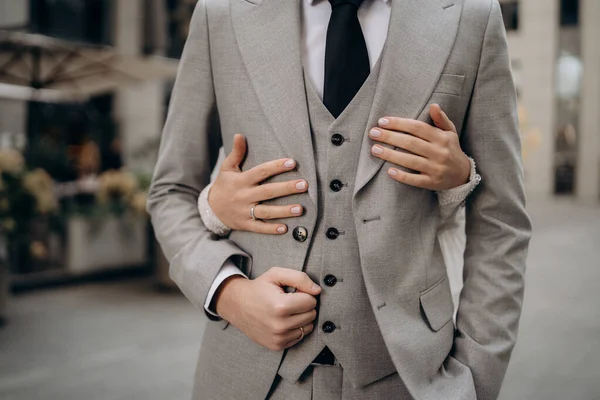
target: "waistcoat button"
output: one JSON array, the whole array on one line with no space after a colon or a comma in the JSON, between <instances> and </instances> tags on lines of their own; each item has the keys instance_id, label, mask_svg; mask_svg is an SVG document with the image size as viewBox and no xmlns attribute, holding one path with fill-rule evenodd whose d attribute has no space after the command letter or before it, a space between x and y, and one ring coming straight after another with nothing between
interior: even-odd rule
<instances>
[{"instance_id":1,"label":"waistcoat button","mask_svg":"<svg viewBox=\"0 0 600 400\"><path fill-rule=\"evenodd\" d=\"M340 180L336 179L330 182L330 189L335 192L338 192L342 190L343 184Z\"/></svg>"},{"instance_id":2,"label":"waistcoat button","mask_svg":"<svg viewBox=\"0 0 600 400\"><path fill-rule=\"evenodd\" d=\"M342 145L344 141L344 137L341 134L337 133L333 135L332 134L331 140L332 144L336 146L340 146Z\"/></svg>"},{"instance_id":3,"label":"waistcoat button","mask_svg":"<svg viewBox=\"0 0 600 400\"><path fill-rule=\"evenodd\" d=\"M330 287L334 286L337 282L337 278L333 275L329 274L324 277L324 281L325 285Z\"/></svg>"},{"instance_id":4,"label":"waistcoat button","mask_svg":"<svg viewBox=\"0 0 600 400\"><path fill-rule=\"evenodd\" d=\"M327 333L331 333L336 330L336 325L332 322L331 321L327 321L323 323L322 328L323 332Z\"/></svg>"},{"instance_id":5,"label":"waistcoat button","mask_svg":"<svg viewBox=\"0 0 600 400\"><path fill-rule=\"evenodd\" d=\"M293 238L297 241L299 242L303 242L307 239L308 235L308 231L304 227L298 226L300 227L295 227L292 233Z\"/></svg>"},{"instance_id":6,"label":"waistcoat button","mask_svg":"<svg viewBox=\"0 0 600 400\"><path fill-rule=\"evenodd\" d=\"M339 235L339 231L335 228L328 228L326 232L326 236L328 239L335 240Z\"/></svg>"}]
</instances>

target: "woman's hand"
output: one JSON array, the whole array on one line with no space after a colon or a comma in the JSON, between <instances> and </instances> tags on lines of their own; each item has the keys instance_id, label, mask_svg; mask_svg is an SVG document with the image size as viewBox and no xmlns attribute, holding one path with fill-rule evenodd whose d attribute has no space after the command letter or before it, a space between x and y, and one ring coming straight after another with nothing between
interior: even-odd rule
<instances>
[{"instance_id":1,"label":"woman's hand","mask_svg":"<svg viewBox=\"0 0 600 400\"><path fill-rule=\"evenodd\" d=\"M371 151L372 155L415 172L410 172L396 168L389 168L388 173L390 177L405 184L431 190L440 191L451 189L462 185L468 182L471 168L470 159L462 152L455 126L445 113L441 109L439 105L435 104L430 106L430 115L434 123L435 127L424 122L401 118L386 117L379 120L379 126L372 129L369 135L373 140L391 145L404 151L396 150L377 145L372 146Z\"/></svg>"},{"instance_id":2,"label":"woman's hand","mask_svg":"<svg viewBox=\"0 0 600 400\"><path fill-rule=\"evenodd\" d=\"M266 162L244 172L239 167L246 154L247 147L245 138L237 133L234 138L233 149L224 161L214 182L209 192L208 201L213 212L225 225L233 230L241 230L267 234L283 234L287 232L286 224L264 222L263 220L286 218L300 216L303 212L303 207L299 204L280 206L259 204L263 201L308 191L308 183L303 179L277 183L260 184L269 177L293 170L297 166L293 159L282 159ZM252 220L251 211L253 206L256 220Z\"/></svg>"}]
</instances>

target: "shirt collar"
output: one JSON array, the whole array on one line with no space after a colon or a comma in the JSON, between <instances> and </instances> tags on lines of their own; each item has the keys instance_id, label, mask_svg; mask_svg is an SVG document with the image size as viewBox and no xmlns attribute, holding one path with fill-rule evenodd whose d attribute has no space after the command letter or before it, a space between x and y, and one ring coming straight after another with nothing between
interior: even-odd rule
<instances>
[{"instance_id":1,"label":"shirt collar","mask_svg":"<svg viewBox=\"0 0 600 400\"><path fill-rule=\"evenodd\" d=\"M323 1L321 0L307 0L310 5L311 5L320 1ZM385 3L387 3L391 1L392 0L379 0L382 1Z\"/></svg>"}]
</instances>

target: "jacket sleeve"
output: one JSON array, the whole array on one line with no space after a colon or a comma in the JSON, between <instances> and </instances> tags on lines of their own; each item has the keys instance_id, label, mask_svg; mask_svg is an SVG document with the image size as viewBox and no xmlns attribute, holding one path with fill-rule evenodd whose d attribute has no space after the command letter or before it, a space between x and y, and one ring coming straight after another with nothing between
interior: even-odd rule
<instances>
[{"instance_id":1,"label":"jacket sleeve","mask_svg":"<svg viewBox=\"0 0 600 400\"><path fill-rule=\"evenodd\" d=\"M199 0L190 23L190 32L183 53L162 138L147 207L159 242L170 264L170 276L186 296L196 307L203 308L210 288L219 271L227 260L232 260L243 270L249 269L250 257L242 251L230 240L220 238L209 231L202 222L197 206L198 195L209 182L211 172L214 167L222 141L218 121L211 66L207 18L205 0Z\"/></svg>"},{"instance_id":2,"label":"jacket sleeve","mask_svg":"<svg viewBox=\"0 0 600 400\"><path fill-rule=\"evenodd\" d=\"M525 209L525 198L515 90L511 73L505 32L498 0L492 0L481 52L480 63L465 126L461 138L465 152L477 160L481 183L467 201L466 218L467 241L464 262L464 284L457 316L457 329L452 356L470 368L473 375L478 400L497 399L516 339L524 292L524 275L531 225Z\"/></svg>"}]
</instances>

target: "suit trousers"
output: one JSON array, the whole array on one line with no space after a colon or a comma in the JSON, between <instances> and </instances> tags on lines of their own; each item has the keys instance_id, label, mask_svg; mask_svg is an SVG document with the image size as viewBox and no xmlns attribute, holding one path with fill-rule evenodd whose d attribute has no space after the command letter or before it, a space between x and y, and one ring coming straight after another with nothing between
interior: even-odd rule
<instances>
[{"instance_id":1,"label":"suit trousers","mask_svg":"<svg viewBox=\"0 0 600 400\"><path fill-rule=\"evenodd\" d=\"M277 375L266 400L386 400L413 400L398 374L394 373L362 388L353 388L351 384L343 379L343 368L339 365L310 365L298 381L294 382L285 379Z\"/></svg>"}]
</instances>

